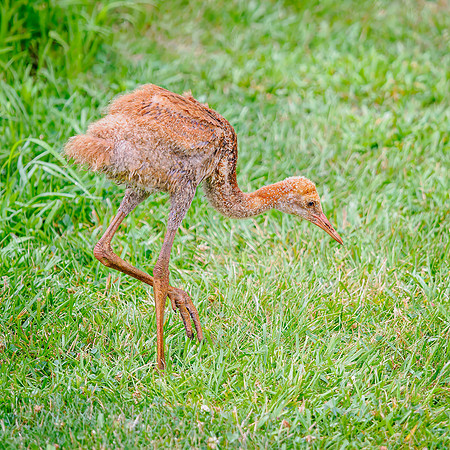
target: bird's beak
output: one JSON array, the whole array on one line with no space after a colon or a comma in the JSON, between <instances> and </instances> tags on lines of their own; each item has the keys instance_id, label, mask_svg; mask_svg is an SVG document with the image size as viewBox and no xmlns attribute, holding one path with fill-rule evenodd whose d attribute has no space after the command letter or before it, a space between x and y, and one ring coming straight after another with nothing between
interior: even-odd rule
<instances>
[{"instance_id":1,"label":"bird's beak","mask_svg":"<svg viewBox=\"0 0 450 450\"><path fill-rule=\"evenodd\" d=\"M325 231L335 240L342 245L343 245L343 240L332 226L326 217L323 212L317 215L313 213L313 218L312 222L321 228Z\"/></svg>"}]
</instances>

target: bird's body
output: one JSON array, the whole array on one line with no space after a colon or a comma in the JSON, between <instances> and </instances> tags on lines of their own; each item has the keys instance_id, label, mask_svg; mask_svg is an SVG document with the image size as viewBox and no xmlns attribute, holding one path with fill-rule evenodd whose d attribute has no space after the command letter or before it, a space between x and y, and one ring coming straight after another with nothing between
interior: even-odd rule
<instances>
[{"instance_id":1,"label":"bird's body","mask_svg":"<svg viewBox=\"0 0 450 450\"><path fill-rule=\"evenodd\" d=\"M314 183L302 177L292 177L248 194L244 193L239 189L236 179L237 149L237 138L233 127L218 113L196 100L188 92L182 96L157 86L150 84L118 98L111 104L105 117L90 125L86 134L71 138L65 148L66 156L78 163L87 165L93 170L105 173L107 177L128 188L118 214L94 250L94 254L103 264L121 271L154 286L158 329L158 366L163 369L164 359L162 332L162 321L165 300L168 294L173 307L180 310L188 335L192 336L189 314L194 321L198 337L201 338L201 329L197 312L189 296L182 290L170 287L168 283L168 267L170 252L175 234L190 205L198 185L203 182L204 191L212 206L226 216L240 218L256 215L273 208L302 217L315 223L326 231L335 239L343 243L323 214ZM171 198L171 208L168 220L168 229L163 247L154 270L154 278L128 264L112 252L110 243L115 232L126 215L154 191L167 192Z\"/></svg>"},{"instance_id":2,"label":"bird's body","mask_svg":"<svg viewBox=\"0 0 450 450\"><path fill-rule=\"evenodd\" d=\"M109 178L133 188L149 191L157 190L174 195L184 195L193 190L207 177L211 176L217 167L221 159L231 154L234 158L236 136L232 127L222 116L197 101L190 94L179 95L157 86L149 84L134 92L120 97L110 105L107 116L89 126L87 134L72 138L66 147L66 154L77 162L88 164L92 169L104 172Z\"/></svg>"}]
</instances>

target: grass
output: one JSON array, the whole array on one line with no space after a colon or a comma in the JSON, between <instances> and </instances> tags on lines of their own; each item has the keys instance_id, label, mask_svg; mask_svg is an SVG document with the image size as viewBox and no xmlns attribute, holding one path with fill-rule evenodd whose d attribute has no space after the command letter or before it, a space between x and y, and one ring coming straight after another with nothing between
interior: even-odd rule
<instances>
[{"instance_id":1,"label":"grass","mask_svg":"<svg viewBox=\"0 0 450 450\"><path fill-rule=\"evenodd\" d=\"M0 447L9 448L345 448L450 448L449 179L449 18L447 1L279 1L194 1L146 2L35 1L5 1L0 8L0 204ZM277 212L241 222L220 217L198 193L175 241L171 263L171 283L190 292L200 312L207 341L200 345L186 339L180 318L167 310L165 329L168 368L164 377L155 370L155 319L151 293L141 283L105 268L93 258L92 248L116 212L124 190L103 178L66 165L59 152L68 137L84 131L116 94L150 81L177 92L188 90L223 114L237 130L240 144L239 181L245 191L294 175L306 175L317 183L328 216L346 242L341 248L318 228ZM167 208L165 195L151 198L126 220L115 240L115 248L135 265L151 270L162 242Z\"/></svg>"}]
</instances>

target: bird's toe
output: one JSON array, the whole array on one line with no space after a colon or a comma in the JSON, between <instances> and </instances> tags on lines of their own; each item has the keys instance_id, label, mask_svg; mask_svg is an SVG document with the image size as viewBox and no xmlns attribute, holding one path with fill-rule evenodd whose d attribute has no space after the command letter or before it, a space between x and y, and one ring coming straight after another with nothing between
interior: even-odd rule
<instances>
[{"instance_id":1,"label":"bird's toe","mask_svg":"<svg viewBox=\"0 0 450 450\"><path fill-rule=\"evenodd\" d=\"M171 303L172 307L174 310L178 309L184 324L187 336L191 339L195 336L192 329L191 319L193 321L197 336L197 337L200 342L203 338L203 334L201 326L198 312L189 295L185 291L176 288L172 288L173 292L169 292L169 296Z\"/></svg>"}]
</instances>

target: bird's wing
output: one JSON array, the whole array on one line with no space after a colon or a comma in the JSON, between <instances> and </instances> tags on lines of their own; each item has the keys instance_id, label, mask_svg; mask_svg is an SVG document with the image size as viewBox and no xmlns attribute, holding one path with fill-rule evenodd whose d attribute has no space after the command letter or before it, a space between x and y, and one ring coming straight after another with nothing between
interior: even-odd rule
<instances>
[{"instance_id":1,"label":"bird's wing","mask_svg":"<svg viewBox=\"0 0 450 450\"><path fill-rule=\"evenodd\" d=\"M218 146L223 138L224 130L217 113L211 110L206 106L197 101L189 94L181 96L154 85L146 85L133 92L117 98L109 107L109 113L113 115L118 114L129 118L142 129L147 130L152 139L170 148L176 152L188 155L194 155L205 151L209 148Z\"/></svg>"}]
</instances>

